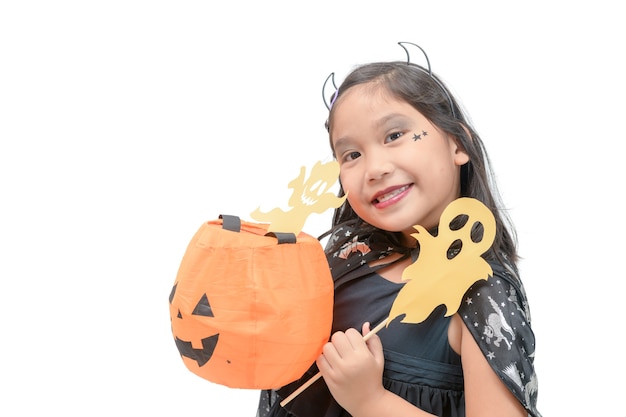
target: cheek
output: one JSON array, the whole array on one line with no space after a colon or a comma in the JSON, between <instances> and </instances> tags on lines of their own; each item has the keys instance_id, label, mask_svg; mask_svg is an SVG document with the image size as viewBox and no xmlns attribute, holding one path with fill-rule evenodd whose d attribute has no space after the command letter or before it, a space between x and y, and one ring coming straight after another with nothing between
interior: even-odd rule
<instances>
[{"instance_id":1,"label":"cheek","mask_svg":"<svg viewBox=\"0 0 626 417\"><path fill-rule=\"evenodd\" d=\"M355 210L360 217L363 213L362 214L363 207L367 204L363 200L363 193L359 185L353 181L349 181L351 180L347 178L346 182L342 182L343 189L346 196L346 201L349 203L353 210Z\"/></svg>"},{"instance_id":2,"label":"cheek","mask_svg":"<svg viewBox=\"0 0 626 417\"><path fill-rule=\"evenodd\" d=\"M343 188L344 192L347 192L346 186L347 184L347 176L343 167L340 165L339 181L342 188Z\"/></svg>"},{"instance_id":3,"label":"cheek","mask_svg":"<svg viewBox=\"0 0 626 417\"><path fill-rule=\"evenodd\" d=\"M358 194L357 186L356 181L356 177L355 173L353 169L350 170L341 168L339 178L342 187L344 191L347 195L348 200L354 199L356 194Z\"/></svg>"}]
</instances>

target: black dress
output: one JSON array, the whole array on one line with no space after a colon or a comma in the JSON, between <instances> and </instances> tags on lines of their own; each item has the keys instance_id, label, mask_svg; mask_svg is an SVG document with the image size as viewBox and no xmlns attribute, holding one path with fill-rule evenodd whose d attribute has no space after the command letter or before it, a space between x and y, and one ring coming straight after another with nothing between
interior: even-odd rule
<instances>
[{"instance_id":1,"label":"black dress","mask_svg":"<svg viewBox=\"0 0 626 417\"><path fill-rule=\"evenodd\" d=\"M424 321L418 324L401 323L402 315L378 332L383 345L385 360L383 386L423 410L438 416L464 416L465 412L462 370L460 356L451 349L448 340L448 327L452 317L445 317L445 308L441 305ZM534 348L534 336L530 328L528 308L521 283L500 265L492 265L495 274L487 280L479 281L467 291L459 309L460 314L495 371L526 408L530 416L541 417L536 408L537 385L533 366ZM392 283L373 271L346 281L336 288L333 331L355 328L360 329L364 321L369 321L373 327L387 318L391 306L403 284ZM278 390L262 392L258 412L258 417L346 417L350 415L337 404L321 378L283 407L279 403L318 372L314 365L301 379ZM363 306L355 310L354 305Z\"/></svg>"},{"instance_id":2,"label":"black dress","mask_svg":"<svg viewBox=\"0 0 626 417\"><path fill-rule=\"evenodd\" d=\"M444 318L445 309L442 307L434 311L428 319L419 324L400 323L401 316L377 333L384 347L385 363L383 382L385 388L405 398L420 408L437 415L446 416L464 416L463 379L460 357L450 348L447 335L450 318ZM333 329L361 328L363 322L368 321L374 326L387 318L390 307L402 285L391 282L374 273L369 276L354 280L338 289L335 295L335 309ZM290 402L284 410L277 403L302 384L300 381L280 390L271 410L266 415L260 410L260 416L337 417L350 415L339 407L326 388L322 378ZM315 368L302 380L306 380L317 372ZM362 309L354 310L353 305L363 305ZM265 391L265 396L273 395ZM291 410L294 414L290 414L287 409Z\"/></svg>"}]
</instances>

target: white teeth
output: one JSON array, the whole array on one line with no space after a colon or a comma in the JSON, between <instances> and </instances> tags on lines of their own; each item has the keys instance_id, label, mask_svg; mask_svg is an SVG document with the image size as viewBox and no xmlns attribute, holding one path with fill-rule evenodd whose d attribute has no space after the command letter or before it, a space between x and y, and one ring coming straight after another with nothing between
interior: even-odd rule
<instances>
[{"instance_id":1,"label":"white teeth","mask_svg":"<svg viewBox=\"0 0 626 417\"><path fill-rule=\"evenodd\" d=\"M408 187L409 186L404 186L402 187L397 189L389 193L382 195L377 198L377 201L380 203L390 199L399 194L405 191Z\"/></svg>"}]
</instances>

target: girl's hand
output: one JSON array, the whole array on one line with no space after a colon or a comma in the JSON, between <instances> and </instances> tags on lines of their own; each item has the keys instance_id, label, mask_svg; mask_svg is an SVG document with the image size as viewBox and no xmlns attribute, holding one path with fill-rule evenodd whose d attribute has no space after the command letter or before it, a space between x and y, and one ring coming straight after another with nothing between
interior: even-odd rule
<instances>
[{"instance_id":1,"label":"girl's hand","mask_svg":"<svg viewBox=\"0 0 626 417\"><path fill-rule=\"evenodd\" d=\"M354 411L366 406L367 402L380 400L385 392L382 382L384 359L381 341L377 335L373 335L367 342L363 340L363 337L356 329L349 329L345 332L337 332L332 335L331 341L324 346L322 355L317 359L317 365L331 393L337 402L345 409L353 415ZM366 322L363 326L363 335L367 334L370 330L370 324Z\"/></svg>"}]
</instances>

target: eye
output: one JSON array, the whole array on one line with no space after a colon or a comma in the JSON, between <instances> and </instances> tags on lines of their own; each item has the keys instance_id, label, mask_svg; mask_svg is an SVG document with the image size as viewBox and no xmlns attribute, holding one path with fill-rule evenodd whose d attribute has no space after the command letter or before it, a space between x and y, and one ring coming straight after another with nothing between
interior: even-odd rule
<instances>
[{"instance_id":1,"label":"eye","mask_svg":"<svg viewBox=\"0 0 626 417\"><path fill-rule=\"evenodd\" d=\"M352 161L360 157L361 156L360 152L354 151L344 154L342 161L343 162L347 162Z\"/></svg>"},{"instance_id":2,"label":"eye","mask_svg":"<svg viewBox=\"0 0 626 417\"><path fill-rule=\"evenodd\" d=\"M404 133L402 132L396 132L392 133L385 138L385 142L392 142L400 138L400 137L404 135Z\"/></svg>"}]
</instances>

